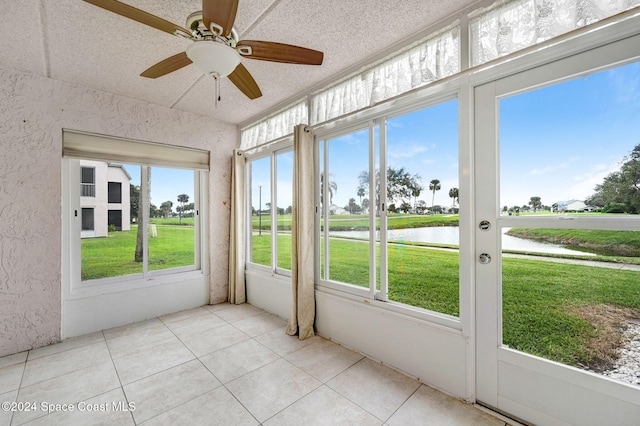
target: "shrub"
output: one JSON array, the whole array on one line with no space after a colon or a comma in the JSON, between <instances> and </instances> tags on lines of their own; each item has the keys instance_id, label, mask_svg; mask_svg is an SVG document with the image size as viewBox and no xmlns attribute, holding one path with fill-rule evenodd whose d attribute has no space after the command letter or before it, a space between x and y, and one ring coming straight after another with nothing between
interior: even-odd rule
<instances>
[{"instance_id":1,"label":"shrub","mask_svg":"<svg viewBox=\"0 0 640 426\"><path fill-rule=\"evenodd\" d=\"M610 202L611 203L607 203L603 209L604 214L605 213L625 213L626 209L626 205L622 203Z\"/></svg>"},{"instance_id":2,"label":"shrub","mask_svg":"<svg viewBox=\"0 0 640 426\"><path fill-rule=\"evenodd\" d=\"M108 232L113 232L117 231L117 229L115 225L114 224L110 224L109 226L108 224Z\"/></svg>"}]
</instances>

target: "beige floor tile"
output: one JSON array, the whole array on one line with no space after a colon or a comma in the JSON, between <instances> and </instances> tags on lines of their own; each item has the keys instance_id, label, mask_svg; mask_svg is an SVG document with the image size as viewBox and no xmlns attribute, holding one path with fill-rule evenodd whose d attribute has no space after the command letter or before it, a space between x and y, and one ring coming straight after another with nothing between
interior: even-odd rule
<instances>
[{"instance_id":1,"label":"beige floor tile","mask_svg":"<svg viewBox=\"0 0 640 426\"><path fill-rule=\"evenodd\" d=\"M259 342L274 352L283 357L289 354L305 347L313 343L322 338L318 336L311 337L301 341L297 336L293 336L287 335L283 329L277 329L272 331L255 337L255 340Z\"/></svg>"},{"instance_id":2,"label":"beige floor tile","mask_svg":"<svg viewBox=\"0 0 640 426\"><path fill-rule=\"evenodd\" d=\"M120 387L119 381L112 362L95 365L44 381L20 389L17 400L21 402L35 402L39 405L36 411L14 413L13 424L21 424L48 414L41 410L39 404L45 402L51 404L72 404L89 399Z\"/></svg>"},{"instance_id":3,"label":"beige floor tile","mask_svg":"<svg viewBox=\"0 0 640 426\"><path fill-rule=\"evenodd\" d=\"M38 382L47 380L100 363L111 362L111 358L105 342L101 342L68 350L32 360L29 360L26 365L22 382L22 386L28 386Z\"/></svg>"},{"instance_id":4,"label":"beige floor tile","mask_svg":"<svg viewBox=\"0 0 640 426\"><path fill-rule=\"evenodd\" d=\"M249 338L247 335L231 325L227 324L216 328L207 330L202 332L188 333L179 330L175 333L180 339L196 356L200 357L236 344Z\"/></svg>"},{"instance_id":5,"label":"beige floor tile","mask_svg":"<svg viewBox=\"0 0 640 426\"><path fill-rule=\"evenodd\" d=\"M16 364L0 368L0 395L18 389L20 385L25 367L25 364Z\"/></svg>"},{"instance_id":6,"label":"beige floor tile","mask_svg":"<svg viewBox=\"0 0 640 426\"><path fill-rule=\"evenodd\" d=\"M382 421L325 386L322 386L296 402L265 422L265 426L285 426L289 425L293 426L304 425L356 425L360 426L371 425L382 425Z\"/></svg>"},{"instance_id":7,"label":"beige floor tile","mask_svg":"<svg viewBox=\"0 0 640 426\"><path fill-rule=\"evenodd\" d=\"M4 394L0 394L0 403L9 402L11 403L16 401L18 393L18 391L16 390ZM9 425L11 421L12 415L12 411L8 410L4 410L0 409L0 425Z\"/></svg>"},{"instance_id":8,"label":"beige floor tile","mask_svg":"<svg viewBox=\"0 0 640 426\"><path fill-rule=\"evenodd\" d=\"M186 319L190 318L206 313L211 312L204 307L198 307L196 308L190 309L177 312L161 316L158 318L166 325Z\"/></svg>"},{"instance_id":9,"label":"beige floor tile","mask_svg":"<svg viewBox=\"0 0 640 426\"><path fill-rule=\"evenodd\" d=\"M149 420L142 425L147 426L172 426L180 424L194 426L204 426L213 425L225 426L229 425L248 426L259 425L253 416L224 388L220 387L210 392Z\"/></svg>"},{"instance_id":10,"label":"beige floor tile","mask_svg":"<svg viewBox=\"0 0 640 426\"><path fill-rule=\"evenodd\" d=\"M244 304L238 305L229 305L229 308L223 309L214 310L213 312L218 316L227 322L231 323L246 319L250 317L264 313L264 311L249 304Z\"/></svg>"},{"instance_id":11,"label":"beige floor tile","mask_svg":"<svg viewBox=\"0 0 640 426\"><path fill-rule=\"evenodd\" d=\"M481 426L501 426L505 423L483 412L471 405L465 403L427 386L422 385L400 408L387 422L390 426L427 425L450 426L464 426L468 425Z\"/></svg>"},{"instance_id":12,"label":"beige floor tile","mask_svg":"<svg viewBox=\"0 0 640 426\"><path fill-rule=\"evenodd\" d=\"M280 328L284 334L287 321L275 315L268 313L262 313L246 319L234 322L233 325L251 337L255 337L262 334L273 331Z\"/></svg>"},{"instance_id":13,"label":"beige floor tile","mask_svg":"<svg viewBox=\"0 0 640 426\"><path fill-rule=\"evenodd\" d=\"M121 388L114 390L81 402L74 405L73 411L58 411L39 418L27 424L30 426L56 426L79 425L87 426L90 425L116 425L120 426L135 425L130 409L123 392Z\"/></svg>"},{"instance_id":14,"label":"beige floor tile","mask_svg":"<svg viewBox=\"0 0 640 426\"><path fill-rule=\"evenodd\" d=\"M313 343L297 351L290 354L285 357L288 361L302 369L320 381L325 382L351 366L363 358L362 355L341 346L326 339L320 338Z\"/></svg>"},{"instance_id":15,"label":"beige floor tile","mask_svg":"<svg viewBox=\"0 0 640 426\"><path fill-rule=\"evenodd\" d=\"M328 382L327 385L342 395L382 420L386 421L413 393L421 385L417 381L378 363L365 358Z\"/></svg>"},{"instance_id":16,"label":"beige floor tile","mask_svg":"<svg viewBox=\"0 0 640 426\"><path fill-rule=\"evenodd\" d=\"M231 303L223 302L225 303L220 303L211 305L207 305L202 308L204 308L210 311L215 313L219 311L231 308L238 305L229 304Z\"/></svg>"},{"instance_id":17,"label":"beige floor tile","mask_svg":"<svg viewBox=\"0 0 640 426\"><path fill-rule=\"evenodd\" d=\"M168 369L184 363L195 358L192 352L187 349L174 335L171 338L155 344L146 346L141 350L122 357L112 359L115 365L119 376L123 384L127 384L151 375Z\"/></svg>"},{"instance_id":18,"label":"beige floor tile","mask_svg":"<svg viewBox=\"0 0 640 426\"><path fill-rule=\"evenodd\" d=\"M62 342L29 351L28 360L30 361L47 356L73 349L98 343L104 342L104 337L102 331L67 339Z\"/></svg>"},{"instance_id":19,"label":"beige floor tile","mask_svg":"<svg viewBox=\"0 0 640 426\"><path fill-rule=\"evenodd\" d=\"M128 335L134 333L145 333L149 329L154 329L158 327L164 327L164 325L159 318L154 318L149 320L133 323L122 326L109 329L103 331L105 338L108 340Z\"/></svg>"},{"instance_id":20,"label":"beige floor tile","mask_svg":"<svg viewBox=\"0 0 640 426\"><path fill-rule=\"evenodd\" d=\"M285 360L281 359L248 374L227 384L227 388L258 421L263 422L321 385L317 380Z\"/></svg>"},{"instance_id":21,"label":"beige floor tile","mask_svg":"<svg viewBox=\"0 0 640 426\"><path fill-rule=\"evenodd\" d=\"M226 348L200 358L202 362L222 383L226 383L242 376L245 374L270 363L280 358L279 356L251 338L235 345Z\"/></svg>"},{"instance_id":22,"label":"beige floor tile","mask_svg":"<svg viewBox=\"0 0 640 426\"><path fill-rule=\"evenodd\" d=\"M0 357L0 368L26 362L29 351L19 353L2 357Z\"/></svg>"},{"instance_id":23,"label":"beige floor tile","mask_svg":"<svg viewBox=\"0 0 640 426\"><path fill-rule=\"evenodd\" d=\"M204 309L203 312L194 316L180 320L171 322L166 324L168 328L174 332L187 333L201 333L208 330L225 325L228 323L214 314Z\"/></svg>"},{"instance_id":24,"label":"beige floor tile","mask_svg":"<svg viewBox=\"0 0 640 426\"><path fill-rule=\"evenodd\" d=\"M140 423L159 415L210 391L220 386L220 382L197 360L193 360L130 384L124 386L124 390L129 402L135 403L136 410L132 413L136 422Z\"/></svg>"},{"instance_id":25,"label":"beige floor tile","mask_svg":"<svg viewBox=\"0 0 640 426\"><path fill-rule=\"evenodd\" d=\"M153 323L153 325L145 327L135 331L120 335L107 339L107 344L112 357L115 359L130 355L147 347L174 338L174 334L163 323Z\"/></svg>"}]
</instances>

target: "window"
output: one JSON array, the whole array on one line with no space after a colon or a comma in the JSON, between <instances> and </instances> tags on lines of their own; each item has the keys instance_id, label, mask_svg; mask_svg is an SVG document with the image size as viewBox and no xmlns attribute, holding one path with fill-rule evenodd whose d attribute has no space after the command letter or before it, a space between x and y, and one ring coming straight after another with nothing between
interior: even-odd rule
<instances>
[{"instance_id":1,"label":"window","mask_svg":"<svg viewBox=\"0 0 640 426\"><path fill-rule=\"evenodd\" d=\"M94 229L94 209L92 208L82 208L81 227L82 231L93 231Z\"/></svg>"},{"instance_id":2,"label":"window","mask_svg":"<svg viewBox=\"0 0 640 426\"><path fill-rule=\"evenodd\" d=\"M510 348L636 384L628 375L618 373L615 363L625 347L625 330L640 313L638 292L639 272L625 265L636 263L638 258L640 198L637 184L640 179L640 142L631 136L640 133L640 105L637 101L640 61L531 90L499 99L500 135L500 211L505 224L501 229L502 261L502 343Z\"/></svg>"},{"instance_id":3,"label":"window","mask_svg":"<svg viewBox=\"0 0 640 426\"><path fill-rule=\"evenodd\" d=\"M83 197L85 186L80 186L80 192L69 191L65 193L65 202L71 210L82 210L82 221L68 221L71 261L72 289L84 286L108 285L123 280L130 281L141 278L148 282L153 277L200 270L202 266L201 206L207 195L201 188L206 187L208 160L208 153L197 151L132 141L113 140L117 151L105 152L104 137L65 132L65 168L68 172L68 188L74 188L73 177L78 176L83 180L82 185L89 181L94 187L94 196L89 201ZM134 158L121 156L132 153L149 153L157 158L144 158L141 154L138 162Z\"/></svg>"},{"instance_id":4,"label":"window","mask_svg":"<svg viewBox=\"0 0 640 426\"><path fill-rule=\"evenodd\" d=\"M277 273L289 274L291 269L291 227L292 209L293 153L289 147L271 152L268 156L254 159L249 158L247 163L248 185L250 189L250 226L249 263L264 266Z\"/></svg>"},{"instance_id":5,"label":"window","mask_svg":"<svg viewBox=\"0 0 640 426\"><path fill-rule=\"evenodd\" d=\"M81 196L90 197L95 197L95 168L91 167L81 167Z\"/></svg>"},{"instance_id":6,"label":"window","mask_svg":"<svg viewBox=\"0 0 640 426\"><path fill-rule=\"evenodd\" d=\"M122 184L119 182L108 182L108 203L122 203Z\"/></svg>"},{"instance_id":7,"label":"window","mask_svg":"<svg viewBox=\"0 0 640 426\"><path fill-rule=\"evenodd\" d=\"M318 203L321 207L318 229L319 238L318 257L320 282L329 287L388 302L422 308L455 317L459 315L459 232L458 103L456 99L409 113L382 119L366 128L324 138L318 141L319 175Z\"/></svg>"}]
</instances>

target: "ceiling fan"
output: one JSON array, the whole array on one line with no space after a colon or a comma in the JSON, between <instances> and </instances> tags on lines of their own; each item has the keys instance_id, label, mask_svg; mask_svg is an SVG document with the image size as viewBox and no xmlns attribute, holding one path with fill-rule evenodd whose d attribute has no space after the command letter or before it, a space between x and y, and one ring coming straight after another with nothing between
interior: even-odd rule
<instances>
[{"instance_id":1,"label":"ceiling fan","mask_svg":"<svg viewBox=\"0 0 640 426\"><path fill-rule=\"evenodd\" d=\"M173 35L194 41L183 51L156 64L144 71L141 76L149 78L157 78L182 68L192 63L203 72L215 78L217 83L216 89L219 93L219 79L228 76L231 82L251 100L262 96L260 89L249 72L240 61L241 57L260 60L292 64L321 65L323 60L323 52L306 48L274 42L246 40L238 40L238 36L233 26L235 19L239 0L202 0L202 11L192 13L187 19L186 28L181 27L166 20L116 0L83 0L94 5Z\"/></svg>"}]
</instances>

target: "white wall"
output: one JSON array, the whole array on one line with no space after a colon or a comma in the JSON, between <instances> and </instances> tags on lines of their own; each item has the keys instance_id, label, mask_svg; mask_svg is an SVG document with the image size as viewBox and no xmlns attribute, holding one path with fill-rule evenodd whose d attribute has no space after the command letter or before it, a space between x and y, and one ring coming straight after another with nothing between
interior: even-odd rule
<instances>
[{"instance_id":1,"label":"white wall","mask_svg":"<svg viewBox=\"0 0 640 426\"><path fill-rule=\"evenodd\" d=\"M0 215L0 356L42 346L61 340L61 184L62 128L127 138L206 149L211 151L211 170L209 184L209 257L211 276L209 286L210 302L226 301L228 280L227 254L229 229L230 156L237 143L237 127L205 117L182 112L38 76L27 74L0 66Z\"/></svg>"}]
</instances>

